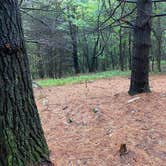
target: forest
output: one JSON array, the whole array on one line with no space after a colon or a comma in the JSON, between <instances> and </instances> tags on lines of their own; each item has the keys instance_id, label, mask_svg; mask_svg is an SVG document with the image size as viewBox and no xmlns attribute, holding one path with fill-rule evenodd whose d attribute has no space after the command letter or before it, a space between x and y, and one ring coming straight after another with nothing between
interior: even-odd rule
<instances>
[{"instance_id":1,"label":"forest","mask_svg":"<svg viewBox=\"0 0 166 166\"><path fill-rule=\"evenodd\" d=\"M166 85L166 0L0 0L0 126L0 166L165 166L166 158Z\"/></svg>"},{"instance_id":2,"label":"forest","mask_svg":"<svg viewBox=\"0 0 166 166\"><path fill-rule=\"evenodd\" d=\"M23 20L25 38L28 49L28 53L30 57L32 78L59 78L75 74L111 70L120 70L122 71L131 69L131 58L133 50L133 30L137 12L135 3L126 3L122 1L112 0L72 0L32 1L23 2L21 9ZM160 72L164 69L161 64L165 64L166 58L165 42L166 34L165 27L166 21L165 17L160 17L160 14L165 14L166 6L161 3L156 2L153 6L153 10L152 15L153 19L152 32L152 39L149 56L150 64L150 70Z\"/></svg>"}]
</instances>

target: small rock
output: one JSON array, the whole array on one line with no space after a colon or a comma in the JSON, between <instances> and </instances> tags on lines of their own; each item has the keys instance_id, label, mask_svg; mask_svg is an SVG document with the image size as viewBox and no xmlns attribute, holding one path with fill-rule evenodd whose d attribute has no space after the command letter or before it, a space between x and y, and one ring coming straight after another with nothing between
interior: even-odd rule
<instances>
[{"instance_id":1,"label":"small rock","mask_svg":"<svg viewBox=\"0 0 166 166\"><path fill-rule=\"evenodd\" d=\"M42 106L48 106L49 101L48 100L47 98L43 98L42 104L44 105Z\"/></svg>"},{"instance_id":2,"label":"small rock","mask_svg":"<svg viewBox=\"0 0 166 166\"><path fill-rule=\"evenodd\" d=\"M136 113L140 111L141 110L131 110L131 113Z\"/></svg>"},{"instance_id":3,"label":"small rock","mask_svg":"<svg viewBox=\"0 0 166 166\"><path fill-rule=\"evenodd\" d=\"M108 129L106 133L106 135L107 135L111 138L113 134L112 129Z\"/></svg>"},{"instance_id":4,"label":"small rock","mask_svg":"<svg viewBox=\"0 0 166 166\"><path fill-rule=\"evenodd\" d=\"M98 108L94 108L92 111L95 113L98 113L99 111L99 109Z\"/></svg>"},{"instance_id":5,"label":"small rock","mask_svg":"<svg viewBox=\"0 0 166 166\"><path fill-rule=\"evenodd\" d=\"M161 97L166 97L166 93L162 94L161 93Z\"/></svg>"},{"instance_id":6,"label":"small rock","mask_svg":"<svg viewBox=\"0 0 166 166\"><path fill-rule=\"evenodd\" d=\"M73 119L69 118L67 121L68 123L72 123L73 121Z\"/></svg>"}]
</instances>

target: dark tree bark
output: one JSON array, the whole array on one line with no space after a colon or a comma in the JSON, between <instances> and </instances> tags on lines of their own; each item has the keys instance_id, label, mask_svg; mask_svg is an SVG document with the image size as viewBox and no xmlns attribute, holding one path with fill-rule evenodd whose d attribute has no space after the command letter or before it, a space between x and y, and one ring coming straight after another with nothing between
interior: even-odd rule
<instances>
[{"instance_id":1,"label":"dark tree bark","mask_svg":"<svg viewBox=\"0 0 166 166\"><path fill-rule=\"evenodd\" d=\"M155 60L153 56L151 62L152 63L151 68L151 69L154 73L154 62Z\"/></svg>"},{"instance_id":2,"label":"dark tree bark","mask_svg":"<svg viewBox=\"0 0 166 166\"><path fill-rule=\"evenodd\" d=\"M112 53L111 51L111 55L112 69L115 70L116 68L116 53L117 55L115 47Z\"/></svg>"},{"instance_id":3,"label":"dark tree bark","mask_svg":"<svg viewBox=\"0 0 166 166\"><path fill-rule=\"evenodd\" d=\"M70 22L69 21L70 29L70 33L72 41L73 57L74 69L76 74L80 73L80 70L78 60L78 53L77 38L77 29L76 25L75 25Z\"/></svg>"},{"instance_id":4,"label":"dark tree bark","mask_svg":"<svg viewBox=\"0 0 166 166\"><path fill-rule=\"evenodd\" d=\"M129 51L129 70L131 70L132 58L132 51L131 42L132 44L131 35L132 35L130 30L129 35L129 41L128 45L129 43L128 49L129 47L128 53Z\"/></svg>"},{"instance_id":5,"label":"dark tree bark","mask_svg":"<svg viewBox=\"0 0 166 166\"><path fill-rule=\"evenodd\" d=\"M157 19L157 26L155 30L153 28L153 33L156 39L157 46L156 49L157 55L156 53L157 68L160 73L161 71L161 61L162 47L162 32L161 23L161 19L159 16Z\"/></svg>"},{"instance_id":6,"label":"dark tree bark","mask_svg":"<svg viewBox=\"0 0 166 166\"><path fill-rule=\"evenodd\" d=\"M37 65L38 74L39 78L44 78L45 73L44 75L45 71L44 73L44 67L43 58L41 54L40 53L40 44L37 44L37 51L38 49L37 58L38 58L37 61L38 62Z\"/></svg>"},{"instance_id":7,"label":"dark tree bark","mask_svg":"<svg viewBox=\"0 0 166 166\"><path fill-rule=\"evenodd\" d=\"M1 96L0 103L0 166L24 166L43 165L49 159L49 152L41 125L38 113L33 94L32 83L30 75L27 55L25 47L20 15L17 0L0 0L0 98Z\"/></svg>"},{"instance_id":8,"label":"dark tree bark","mask_svg":"<svg viewBox=\"0 0 166 166\"><path fill-rule=\"evenodd\" d=\"M113 71L115 68L115 64L114 59L113 55L114 56L112 52L110 54L112 66Z\"/></svg>"},{"instance_id":9,"label":"dark tree bark","mask_svg":"<svg viewBox=\"0 0 166 166\"><path fill-rule=\"evenodd\" d=\"M77 33L78 29L76 25L72 23L71 19L70 21L71 18L75 19L75 17L72 13L71 16L69 11L70 9L68 6L68 11L69 15L68 13L69 23L69 27L70 33L72 44L72 51L73 57L74 69L76 74L80 73L78 54L78 48ZM74 12L76 12L75 9L76 11L75 7L71 7L72 12L76 13Z\"/></svg>"},{"instance_id":10,"label":"dark tree bark","mask_svg":"<svg viewBox=\"0 0 166 166\"><path fill-rule=\"evenodd\" d=\"M157 53L157 58L156 56L157 62L157 68L160 73L161 71L161 47L162 43L161 45L162 41L159 39L157 42L157 48L158 46Z\"/></svg>"},{"instance_id":11,"label":"dark tree bark","mask_svg":"<svg viewBox=\"0 0 166 166\"><path fill-rule=\"evenodd\" d=\"M150 17L152 13L152 0L137 0L137 14L136 23L134 31L134 47L133 49L134 53L132 59L132 67L131 80L129 92L130 95L134 95L140 93L146 92L150 92L149 83L149 49L151 45L151 17Z\"/></svg>"},{"instance_id":12,"label":"dark tree bark","mask_svg":"<svg viewBox=\"0 0 166 166\"><path fill-rule=\"evenodd\" d=\"M63 58L64 53L65 54L64 50L61 50L61 53L60 50L58 50L59 59L58 70L58 78L61 78L62 76L62 68Z\"/></svg>"},{"instance_id":13,"label":"dark tree bark","mask_svg":"<svg viewBox=\"0 0 166 166\"><path fill-rule=\"evenodd\" d=\"M86 65L89 72L90 70L90 64L89 51L88 41L84 30L83 33L83 41L84 39L83 51L86 61Z\"/></svg>"},{"instance_id":14,"label":"dark tree bark","mask_svg":"<svg viewBox=\"0 0 166 166\"><path fill-rule=\"evenodd\" d=\"M126 52L127 45L125 40L124 39L122 46L123 44L123 71L126 70L127 70L127 50Z\"/></svg>"},{"instance_id":15,"label":"dark tree bark","mask_svg":"<svg viewBox=\"0 0 166 166\"><path fill-rule=\"evenodd\" d=\"M120 26L119 35L119 62L120 70L123 71L124 71L124 57L123 53L122 40L122 29Z\"/></svg>"},{"instance_id":16,"label":"dark tree bark","mask_svg":"<svg viewBox=\"0 0 166 166\"><path fill-rule=\"evenodd\" d=\"M99 56L103 53L104 49L104 47L99 49L98 50L100 39L100 33L98 30L97 34L97 38L94 45L91 59L90 68L89 72L96 72L98 69L98 56Z\"/></svg>"},{"instance_id":17,"label":"dark tree bark","mask_svg":"<svg viewBox=\"0 0 166 166\"><path fill-rule=\"evenodd\" d=\"M46 73L46 76L50 78L56 78L57 76L57 68L56 70L57 65L56 60L57 60L56 53L55 49L51 46L47 48L48 50L46 51L48 51L46 55L45 56L45 62L44 60L46 71L45 69Z\"/></svg>"}]
</instances>

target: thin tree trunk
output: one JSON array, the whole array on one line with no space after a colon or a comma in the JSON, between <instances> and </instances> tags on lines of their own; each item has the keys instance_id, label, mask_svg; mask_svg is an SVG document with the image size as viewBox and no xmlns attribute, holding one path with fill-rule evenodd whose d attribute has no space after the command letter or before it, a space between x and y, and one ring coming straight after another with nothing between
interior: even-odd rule
<instances>
[{"instance_id":1,"label":"thin tree trunk","mask_svg":"<svg viewBox=\"0 0 166 166\"><path fill-rule=\"evenodd\" d=\"M127 65L126 56L126 41L123 41L123 53L122 51L123 55L123 71L126 70L127 70L127 66L126 63Z\"/></svg>"},{"instance_id":2,"label":"thin tree trunk","mask_svg":"<svg viewBox=\"0 0 166 166\"><path fill-rule=\"evenodd\" d=\"M157 58L156 56L157 64L157 68L160 73L161 71L161 40L159 40L161 39L157 40L157 47L158 45L157 50Z\"/></svg>"},{"instance_id":3,"label":"thin tree trunk","mask_svg":"<svg viewBox=\"0 0 166 166\"><path fill-rule=\"evenodd\" d=\"M115 64L112 52L110 53L111 59L112 67L113 71L115 68Z\"/></svg>"},{"instance_id":4,"label":"thin tree trunk","mask_svg":"<svg viewBox=\"0 0 166 166\"><path fill-rule=\"evenodd\" d=\"M21 20L19 12L17 0L0 0L0 42L0 94L1 98L0 103L0 166L15 166L42 165L43 162L49 160L49 153L48 148L41 125L38 113L33 94L32 84L30 74L28 60L24 42Z\"/></svg>"},{"instance_id":5,"label":"thin tree trunk","mask_svg":"<svg viewBox=\"0 0 166 166\"><path fill-rule=\"evenodd\" d=\"M151 64L152 62L152 67L151 68L154 73L154 57L152 57L152 61Z\"/></svg>"},{"instance_id":6,"label":"thin tree trunk","mask_svg":"<svg viewBox=\"0 0 166 166\"><path fill-rule=\"evenodd\" d=\"M37 65L38 74L39 78L44 78L44 72L43 59L42 55L40 53L40 44L37 44L37 48L38 52L37 57L38 58L37 61L38 62Z\"/></svg>"},{"instance_id":7,"label":"thin tree trunk","mask_svg":"<svg viewBox=\"0 0 166 166\"><path fill-rule=\"evenodd\" d=\"M64 53L65 54L64 50L60 50L62 51L58 50L59 60L58 73L58 78L61 78L62 76L62 68L63 58Z\"/></svg>"},{"instance_id":8,"label":"thin tree trunk","mask_svg":"<svg viewBox=\"0 0 166 166\"><path fill-rule=\"evenodd\" d=\"M79 63L78 60L79 60L78 57L78 48L77 35L77 30L78 32L77 27L75 24L74 25L70 19L72 18L75 19L75 17L72 13L70 16L70 8L68 5L68 10L69 26L70 34L72 42L72 49L74 68L76 74L80 73ZM75 7L71 7L72 12L76 13L74 12L76 12L75 9L76 11Z\"/></svg>"},{"instance_id":9,"label":"thin tree trunk","mask_svg":"<svg viewBox=\"0 0 166 166\"><path fill-rule=\"evenodd\" d=\"M69 25L70 23L70 31L72 42L73 56L74 69L76 74L80 73L80 70L78 60L78 53L77 38L77 27L70 22Z\"/></svg>"},{"instance_id":10,"label":"thin tree trunk","mask_svg":"<svg viewBox=\"0 0 166 166\"><path fill-rule=\"evenodd\" d=\"M129 51L128 49L129 53L129 70L131 70L132 58L132 53L131 42L132 44L131 37L131 30L129 33Z\"/></svg>"},{"instance_id":11,"label":"thin tree trunk","mask_svg":"<svg viewBox=\"0 0 166 166\"><path fill-rule=\"evenodd\" d=\"M48 77L50 78L54 78L53 69L53 64L52 60L53 52L53 48L51 47L48 55L45 56L48 56L48 60L47 67Z\"/></svg>"},{"instance_id":12,"label":"thin tree trunk","mask_svg":"<svg viewBox=\"0 0 166 166\"><path fill-rule=\"evenodd\" d=\"M89 51L88 41L86 36L85 31L83 31L84 45L83 52L85 57L88 70L89 72L90 70L90 64Z\"/></svg>"},{"instance_id":13,"label":"thin tree trunk","mask_svg":"<svg viewBox=\"0 0 166 166\"><path fill-rule=\"evenodd\" d=\"M123 55L124 57L123 53L122 42L122 29L120 26L119 35L119 64L121 71L124 71L124 60Z\"/></svg>"},{"instance_id":14,"label":"thin tree trunk","mask_svg":"<svg viewBox=\"0 0 166 166\"><path fill-rule=\"evenodd\" d=\"M161 48L162 44L162 35L161 22L161 18L159 18L161 17L157 18L157 27L155 35L156 36L157 44L157 54L156 58L157 62L157 68L160 73L161 71L161 54L162 46Z\"/></svg>"},{"instance_id":15,"label":"thin tree trunk","mask_svg":"<svg viewBox=\"0 0 166 166\"><path fill-rule=\"evenodd\" d=\"M98 58L97 54L98 52L97 51L99 43L100 37L100 33L98 32L97 31L98 35L97 33L97 38L94 45L92 56L91 60L90 71L88 72L96 72L98 67Z\"/></svg>"},{"instance_id":16,"label":"thin tree trunk","mask_svg":"<svg viewBox=\"0 0 166 166\"><path fill-rule=\"evenodd\" d=\"M130 85L129 94L132 95L145 92L150 92L149 83L149 49L151 45L151 17L150 17L152 13L152 0L137 0L137 11L136 26L134 30L134 52L132 60L132 68L131 81Z\"/></svg>"}]
</instances>

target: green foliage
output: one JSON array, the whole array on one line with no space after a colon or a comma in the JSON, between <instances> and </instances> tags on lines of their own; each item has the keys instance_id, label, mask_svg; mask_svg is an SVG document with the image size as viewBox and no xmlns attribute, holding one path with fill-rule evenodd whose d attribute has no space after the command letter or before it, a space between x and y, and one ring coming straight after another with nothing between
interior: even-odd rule
<instances>
[{"instance_id":1,"label":"green foliage","mask_svg":"<svg viewBox=\"0 0 166 166\"><path fill-rule=\"evenodd\" d=\"M41 86L60 86L68 84L83 83L87 81L91 81L99 79L108 78L110 78L114 76L128 76L130 72L129 71L125 71L125 72L120 71L116 70L118 71L108 71L94 74L82 75L78 76L70 77L59 79L51 79L37 80L37 83Z\"/></svg>"},{"instance_id":2,"label":"green foliage","mask_svg":"<svg viewBox=\"0 0 166 166\"><path fill-rule=\"evenodd\" d=\"M131 27L120 19L124 15L129 14L127 17L125 17L126 20L134 24L135 22L137 10L130 14L129 13L135 8L135 4L123 3L118 8L119 2L116 0L67 0L59 1L53 0L49 1L45 0L41 0L37 2L39 3L31 2L24 6L27 7L34 8L42 10L26 10L27 13L33 16L23 15L25 35L27 39L33 39L34 43L28 43L28 53L30 56L30 64L32 76L34 78L45 78L49 77L52 78L56 77L56 78L73 74L73 52L72 48L73 40L71 36L72 30L73 28L75 32L78 60L80 70L82 73L97 71L95 72L104 71L109 69L116 70L121 69L120 54L122 54L124 70L128 70L130 59L133 53L133 36ZM165 30L165 17L161 17L161 26L159 27L157 23L159 17L153 17L153 30L158 31L162 31L162 48L161 53L162 55L161 60L166 59L165 52L166 31ZM159 14L164 12L166 6L157 2L153 7L153 14ZM152 33L153 42L151 47L152 57L156 58L157 47L155 35ZM91 71L92 63L96 56L97 66L95 70ZM38 73L43 70L44 76L41 77L42 73ZM56 74L50 76L51 71ZM62 83L58 83L63 85L63 80ZM104 48L102 52L102 48Z\"/></svg>"}]
</instances>

